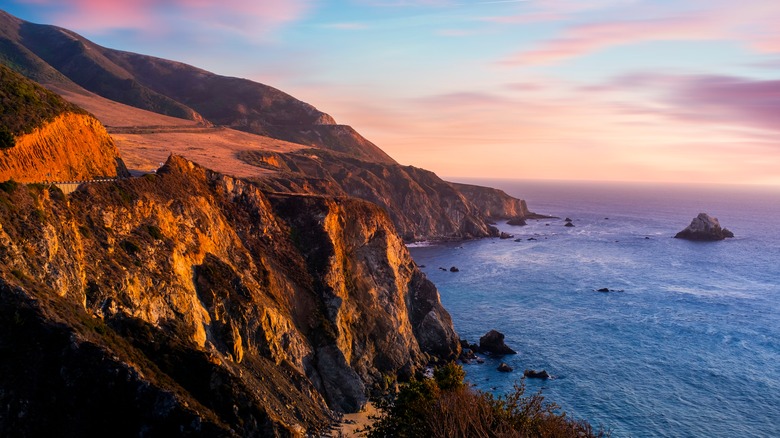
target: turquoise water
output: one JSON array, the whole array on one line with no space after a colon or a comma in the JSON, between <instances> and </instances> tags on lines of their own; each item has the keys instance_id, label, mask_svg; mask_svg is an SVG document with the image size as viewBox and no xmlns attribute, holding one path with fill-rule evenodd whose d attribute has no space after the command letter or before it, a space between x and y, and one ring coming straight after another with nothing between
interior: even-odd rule
<instances>
[{"instance_id":1,"label":"turquoise water","mask_svg":"<svg viewBox=\"0 0 780 438\"><path fill-rule=\"evenodd\" d=\"M780 190L697 187L547 183L514 181L478 181L527 200L532 211L559 216L561 220L531 221L527 227L497 226L521 241L493 239L411 248L413 257L436 285L461 337L474 342L491 328L505 333L507 343L520 353L502 358L516 370L509 374L496 372L497 359L465 366L468 380L479 388L499 394L508 392L526 368L545 369L556 378L547 381L527 380L529 390L542 390L546 397L576 417L609 427L615 437L780 437L780 197ZM700 212L710 213L737 236L722 242L699 243L670 238ZM565 217L572 218L575 228L563 227ZM596 290L604 287L622 292L601 293ZM455 265L461 272L441 271Z\"/></svg>"}]
</instances>

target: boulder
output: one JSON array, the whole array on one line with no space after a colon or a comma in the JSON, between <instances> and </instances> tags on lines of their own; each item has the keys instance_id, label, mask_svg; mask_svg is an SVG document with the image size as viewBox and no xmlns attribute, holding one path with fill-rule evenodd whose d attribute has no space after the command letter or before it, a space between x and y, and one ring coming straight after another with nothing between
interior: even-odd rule
<instances>
[{"instance_id":1,"label":"boulder","mask_svg":"<svg viewBox=\"0 0 780 438\"><path fill-rule=\"evenodd\" d=\"M507 239L514 238L514 235L505 232L501 232L499 238L502 239Z\"/></svg>"},{"instance_id":2,"label":"boulder","mask_svg":"<svg viewBox=\"0 0 780 438\"><path fill-rule=\"evenodd\" d=\"M515 217L507 221L508 226L509 225L516 226L523 226L527 225L527 224L526 220L522 217Z\"/></svg>"},{"instance_id":3,"label":"boulder","mask_svg":"<svg viewBox=\"0 0 780 438\"><path fill-rule=\"evenodd\" d=\"M549 379L550 377L546 370L537 371L535 370L525 369L523 375L528 378L543 379Z\"/></svg>"},{"instance_id":4,"label":"boulder","mask_svg":"<svg viewBox=\"0 0 780 438\"><path fill-rule=\"evenodd\" d=\"M512 372L513 370L513 368L507 364L502 362L497 368L497 371L502 372Z\"/></svg>"},{"instance_id":5,"label":"boulder","mask_svg":"<svg viewBox=\"0 0 780 438\"><path fill-rule=\"evenodd\" d=\"M457 267L453 266L450 268L450 272L459 272L459 269Z\"/></svg>"},{"instance_id":6,"label":"boulder","mask_svg":"<svg viewBox=\"0 0 780 438\"><path fill-rule=\"evenodd\" d=\"M497 355L516 354L516 352L505 344L504 341L505 335L495 330L491 330L482 337L480 338L479 349L481 352L493 355Z\"/></svg>"},{"instance_id":7,"label":"boulder","mask_svg":"<svg viewBox=\"0 0 780 438\"><path fill-rule=\"evenodd\" d=\"M717 218L710 216L706 213L700 213L697 217L693 219L690 225L678 233L673 237L677 238L698 241L716 241L734 237L733 233L727 229L721 227Z\"/></svg>"},{"instance_id":8,"label":"boulder","mask_svg":"<svg viewBox=\"0 0 780 438\"><path fill-rule=\"evenodd\" d=\"M564 226L567 227L574 227L575 225L571 222L566 222Z\"/></svg>"}]
</instances>

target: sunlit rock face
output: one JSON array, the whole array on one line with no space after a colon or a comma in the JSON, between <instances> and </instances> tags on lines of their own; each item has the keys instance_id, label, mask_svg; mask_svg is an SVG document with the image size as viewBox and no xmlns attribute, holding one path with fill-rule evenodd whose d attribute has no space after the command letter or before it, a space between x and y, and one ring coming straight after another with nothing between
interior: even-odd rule
<instances>
[{"instance_id":1,"label":"sunlit rock face","mask_svg":"<svg viewBox=\"0 0 780 438\"><path fill-rule=\"evenodd\" d=\"M265 195L253 184L209 171L183 159L173 156L157 174L113 183L90 184L66 197L55 188L6 183L0 191L0 310L5 328L0 331L0 348L13 347L17 353L3 363L0 403L12 410L0 430L54 430L58 427L89 429L114 420L138 431L200 430L213 432L213 436L281 434L296 436L327 426L334 412L361 409L369 393L432 362L456 357L460 344L436 290L415 265L386 213L380 207L358 199L292 195ZM51 383L45 395L23 375L33 369L37 380ZM66 418L46 416L64 406L76 406ZM21 336L17 324L29 335Z\"/></svg>"},{"instance_id":2,"label":"sunlit rock face","mask_svg":"<svg viewBox=\"0 0 780 438\"><path fill-rule=\"evenodd\" d=\"M14 147L0 150L0 182L12 179L18 182L71 181L81 181L102 178L113 178L127 174L114 144L104 127L94 118L86 114L65 113L44 124L28 134L17 136Z\"/></svg>"}]
</instances>

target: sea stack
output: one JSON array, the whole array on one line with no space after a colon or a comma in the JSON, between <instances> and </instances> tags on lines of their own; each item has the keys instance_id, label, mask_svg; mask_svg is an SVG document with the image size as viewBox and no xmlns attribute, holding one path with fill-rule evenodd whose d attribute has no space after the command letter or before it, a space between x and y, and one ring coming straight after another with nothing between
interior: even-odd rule
<instances>
[{"instance_id":1,"label":"sea stack","mask_svg":"<svg viewBox=\"0 0 780 438\"><path fill-rule=\"evenodd\" d=\"M516 352L505 344L504 339L505 335L495 330L491 330L479 339L479 352L498 356L510 354L516 354Z\"/></svg>"},{"instance_id":2,"label":"sea stack","mask_svg":"<svg viewBox=\"0 0 780 438\"><path fill-rule=\"evenodd\" d=\"M710 216L706 213L701 213L695 218L694 218L689 226L683 230L677 233L674 237L684 239L698 241L716 241L734 237L733 233L727 229L721 227L717 218Z\"/></svg>"}]
</instances>

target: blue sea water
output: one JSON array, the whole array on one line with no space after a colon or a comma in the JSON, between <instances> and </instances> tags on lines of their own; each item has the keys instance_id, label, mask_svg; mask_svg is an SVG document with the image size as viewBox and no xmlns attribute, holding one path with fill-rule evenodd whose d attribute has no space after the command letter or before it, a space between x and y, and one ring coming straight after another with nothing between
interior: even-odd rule
<instances>
[{"instance_id":1,"label":"blue sea water","mask_svg":"<svg viewBox=\"0 0 780 438\"><path fill-rule=\"evenodd\" d=\"M474 343L491 328L501 331L519 354L466 366L467 379L478 388L500 394L510 391L526 368L547 370L555 379L526 381L527 391L543 390L544 395L572 416L608 427L616 437L780 437L780 189L589 184L498 180L494 181L464 181L502 188L510 194L527 200L532 211L561 217L553 220L533 220L523 227L496 224L519 239L486 239L411 248L412 256L436 285L461 337ZM671 238L702 211L716 217L737 236L720 242L692 242ZM498 373L495 367L503 360L516 370L512 373ZM576 227L563 227L565 216L571 218ZM619 292L602 293L595 290L605 287ZM458 266L457 274L439 269Z\"/></svg>"}]
</instances>

